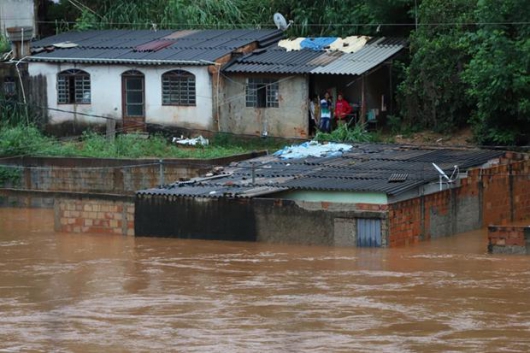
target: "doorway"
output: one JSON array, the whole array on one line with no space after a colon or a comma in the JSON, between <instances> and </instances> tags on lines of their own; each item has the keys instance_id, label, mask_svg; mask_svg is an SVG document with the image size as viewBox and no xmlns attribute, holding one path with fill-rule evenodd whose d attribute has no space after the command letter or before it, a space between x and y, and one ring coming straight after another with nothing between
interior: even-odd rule
<instances>
[{"instance_id":1,"label":"doorway","mask_svg":"<svg viewBox=\"0 0 530 353\"><path fill-rule=\"evenodd\" d=\"M142 131L146 131L145 116L145 78L143 74L136 70L131 70L122 74L122 101L123 123L123 128L124 132Z\"/></svg>"}]
</instances>

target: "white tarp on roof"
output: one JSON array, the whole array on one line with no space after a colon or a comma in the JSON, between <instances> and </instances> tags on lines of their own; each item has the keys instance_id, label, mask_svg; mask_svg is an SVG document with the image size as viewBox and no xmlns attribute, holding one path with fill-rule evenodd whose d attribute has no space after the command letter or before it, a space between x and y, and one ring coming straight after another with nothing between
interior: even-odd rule
<instances>
[{"instance_id":1,"label":"white tarp on roof","mask_svg":"<svg viewBox=\"0 0 530 353\"><path fill-rule=\"evenodd\" d=\"M342 153L352 149L352 146L347 144L334 143L320 144L314 141L306 142L299 145L287 146L273 154L281 159L297 159L311 157L328 157L341 155Z\"/></svg>"}]
</instances>

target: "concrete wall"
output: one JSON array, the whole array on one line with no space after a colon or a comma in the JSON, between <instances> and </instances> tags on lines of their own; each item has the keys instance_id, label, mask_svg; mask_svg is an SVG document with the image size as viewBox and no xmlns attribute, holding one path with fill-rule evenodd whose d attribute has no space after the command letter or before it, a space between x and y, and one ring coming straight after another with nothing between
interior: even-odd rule
<instances>
[{"instance_id":1,"label":"concrete wall","mask_svg":"<svg viewBox=\"0 0 530 353\"><path fill-rule=\"evenodd\" d=\"M240 199L194 198L158 195L137 195L135 202L135 232L137 236L155 236L202 239L258 241L262 242L336 246L356 246L356 219L361 218L382 219L383 246L387 245L388 229L386 218L386 205L354 204L343 204L324 202L304 202L276 199Z\"/></svg>"},{"instance_id":2,"label":"concrete wall","mask_svg":"<svg viewBox=\"0 0 530 353\"><path fill-rule=\"evenodd\" d=\"M55 193L45 192L40 192L17 190L12 190L0 189L0 207L17 208L54 208L55 198L59 196Z\"/></svg>"},{"instance_id":3,"label":"concrete wall","mask_svg":"<svg viewBox=\"0 0 530 353\"><path fill-rule=\"evenodd\" d=\"M257 224L257 240L262 242L336 246L356 246L357 240L357 218L383 219L382 231L383 247L387 244L388 230L386 224L386 209L384 205L347 204L323 202L312 202L266 199L254 200L255 215Z\"/></svg>"},{"instance_id":4,"label":"concrete wall","mask_svg":"<svg viewBox=\"0 0 530 353\"><path fill-rule=\"evenodd\" d=\"M249 158L250 154L231 157L207 160L173 159L162 160L162 165L158 159L107 159L89 158L17 157L2 159L0 169L10 170L13 176L18 175L18 178L11 177L7 180L0 179L0 188L7 188L40 191L50 191L96 193L129 194L134 194L137 190L151 188L163 184L167 184L184 179L196 177L204 174L216 165L225 165L231 162Z\"/></svg>"},{"instance_id":5,"label":"concrete wall","mask_svg":"<svg viewBox=\"0 0 530 353\"><path fill-rule=\"evenodd\" d=\"M320 192L316 191L295 190L282 193L278 193L276 197L291 200L299 200L315 202L327 202L348 203L381 204L388 204L388 198L386 194L382 193L356 192L340 192L322 191Z\"/></svg>"},{"instance_id":6,"label":"concrete wall","mask_svg":"<svg viewBox=\"0 0 530 353\"><path fill-rule=\"evenodd\" d=\"M308 79L303 76L281 76L231 75L229 80L224 80L224 92L220 110L220 125L221 131L239 134L259 136L266 134L270 136L288 138L307 138L309 129L308 122ZM279 108L260 108L246 107L246 79L250 77L278 78L279 82Z\"/></svg>"},{"instance_id":7,"label":"concrete wall","mask_svg":"<svg viewBox=\"0 0 530 353\"><path fill-rule=\"evenodd\" d=\"M0 0L0 28L1 32L5 37L6 28L13 27L26 27L26 26L35 28L35 13L34 0Z\"/></svg>"},{"instance_id":8,"label":"concrete wall","mask_svg":"<svg viewBox=\"0 0 530 353\"><path fill-rule=\"evenodd\" d=\"M205 130L213 130L215 126L213 119L213 98L211 77L206 67L152 66L143 66L135 67L116 65L99 65L52 63L30 63L28 68L30 77L36 77L43 76L47 78L44 82L47 87L41 87L41 91L46 91L47 106L53 110L49 110L50 123L55 124L73 120L80 122L105 124L105 119L80 115L76 113L110 117L118 121L122 121L122 73L133 69L142 72L145 77L145 111L147 123L162 124L190 129ZM174 106L162 106L162 74L170 70L183 69L195 75L196 83L196 106L192 107ZM91 104L57 104L57 73L69 69L78 69L83 70L90 74L91 82ZM56 111L52 109L59 109L64 111Z\"/></svg>"}]
</instances>

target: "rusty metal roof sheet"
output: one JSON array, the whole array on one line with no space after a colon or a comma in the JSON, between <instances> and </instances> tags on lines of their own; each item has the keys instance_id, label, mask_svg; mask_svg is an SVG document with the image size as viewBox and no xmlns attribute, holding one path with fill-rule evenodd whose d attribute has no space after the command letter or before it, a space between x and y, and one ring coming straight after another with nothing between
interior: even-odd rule
<instances>
[{"instance_id":1,"label":"rusty metal roof sheet","mask_svg":"<svg viewBox=\"0 0 530 353\"><path fill-rule=\"evenodd\" d=\"M438 180L439 175L432 165L433 161L449 175L457 164L462 173L473 167L477 167L503 155L503 151L480 150L435 149L389 145L358 144L341 156L327 157L314 157L291 160L282 160L274 156L267 156L231 164L225 170L228 174L209 179L199 179L184 183L177 183L168 188L143 190L137 193L142 194L188 196L191 197L253 197L263 195L268 195L287 190L335 191L346 192L374 192L397 195L431 182Z\"/></svg>"}]
</instances>

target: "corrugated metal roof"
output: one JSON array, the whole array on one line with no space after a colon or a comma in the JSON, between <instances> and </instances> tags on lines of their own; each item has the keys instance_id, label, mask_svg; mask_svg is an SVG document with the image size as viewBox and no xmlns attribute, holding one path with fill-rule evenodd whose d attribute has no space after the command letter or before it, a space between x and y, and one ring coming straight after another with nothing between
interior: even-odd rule
<instances>
[{"instance_id":1,"label":"corrugated metal roof","mask_svg":"<svg viewBox=\"0 0 530 353\"><path fill-rule=\"evenodd\" d=\"M315 74L338 75L360 75L370 70L396 55L405 48L406 44L405 40L378 38L370 41L359 50L353 53L347 53L340 51L318 51L307 49L289 51L276 45L261 52L256 52L237 60L230 66L223 70L228 73L264 73L287 74Z\"/></svg>"},{"instance_id":2,"label":"corrugated metal roof","mask_svg":"<svg viewBox=\"0 0 530 353\"><path fill-rule=\"evenodd\" d=\"M226 175L203 179L198 179L185 183L178 183L170 188L142 190L138 194L175 195L179 196L202 197L251 197L290 190L336 191L345 192L373 192L397 195L438 179L439 175L432 165L433 161L449 175L456 164L462 173L472 167L480 166L491 160L504 155L502 151L479 150L433 149L388 145L358 144L342 156L326 157L313 157L294 160L281 160L274 156L266 156L233 164L225 169ZM255 193L250 192L253 188Z\"/></svg>"},{"instance_id":3,"label":"corrugated metal roof","mask_svg":"<svg viewBox=\"0 0 530 353\"><path fill-rule=\"evenodd\" d=\"M182 31L164 30L160 31L142 30L105 30L101 31L69 32L46 38L32 43L32 47L36 53L29 58L30 61L63 62L92 63L114 63L118 64L131 63L147 65L156 64L207 65L241 47L256 42L260 47L279 40L283 35L282 31L274 30L210 30ZM54 46L60 43L74 43L78 45L71 48L61 48Z\"/></svg>"}]
</instances>

